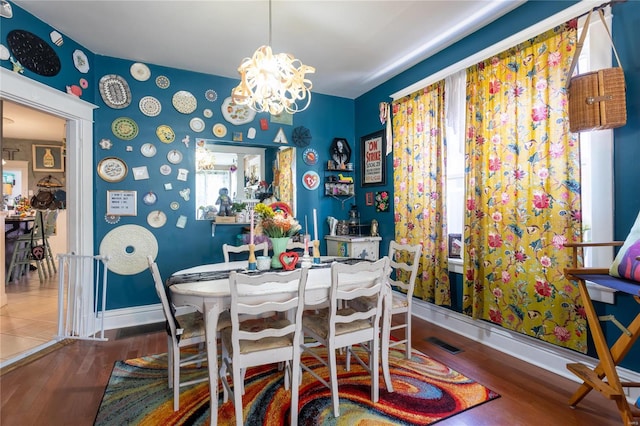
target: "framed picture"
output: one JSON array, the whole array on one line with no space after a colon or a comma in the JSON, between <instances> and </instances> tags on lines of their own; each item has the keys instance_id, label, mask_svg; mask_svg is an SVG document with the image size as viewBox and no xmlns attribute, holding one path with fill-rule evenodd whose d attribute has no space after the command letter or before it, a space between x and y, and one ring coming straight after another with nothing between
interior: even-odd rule
<instances>
[{"instance_id":1,"label":"framed picture","mask_svg":"<svg viewBox=\"0 0 640 426\"><path fill-rule=\"evenodd\" d=\"M137 191L127 190L107 190L107 215L126 216L137 216Z\"/></svg>"},{"instance_id":2,"label":"framed picture","mask_svg":"<svg viewBox=\"0 0 640 426\"><path fill-rule=\"evenodd\" d=\"M448 236L449 258L460 258L461 256L462 243L461 234L449 234Z\"/></svg>"},{"instance_id":3,"label":"framed picture","mask_svg":"<svg viewBox=\"0 0 640 426\"><path fill-rule=\"evenodd\" d=\"M38 145L34 144L32 147L32 151L33 171L42 172L64 172L64 164L63 147L60 145Z\"/></svg>"},{"instance_id":4,"label":"framed picture","mask_svg":"<svg viewBox=\"0 0 640 426\"><path fill-rule=\"evenodd\" d=\"M386 159L384 154L385 140L385 133L383 129L374 133L368 135L361 138L361 168L362 186L378 186L386 184L386 169L385 171Z\"/></svg>"},{"instance_id":5,"label":"framed picture","mask_svg":"<svg viewBox=\"0 0 640 426\"><path fill-rule=\"evenodd\" d=\"M374 196L373 192L367 192L365 195L365 202L367 206L373 206L374 204Z\"/></svg>"}]
</instances>

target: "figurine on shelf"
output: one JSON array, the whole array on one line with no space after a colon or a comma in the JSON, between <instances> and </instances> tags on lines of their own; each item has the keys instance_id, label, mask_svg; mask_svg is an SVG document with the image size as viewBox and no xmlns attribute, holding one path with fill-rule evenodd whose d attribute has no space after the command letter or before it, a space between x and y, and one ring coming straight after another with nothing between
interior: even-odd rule
<instances>
[{"instance_id":1,"label":"figurine on shelf","mask_svg":"<svg viewBox=\"0 0 640 426\"><path fill-rule=\"evenodd\" d=\"M219 209L218 216L233 216L231 199L228 194L228 189L223 187L219 191L219 196L215 204L220 206Z\"/></svg>"},{"instance_id":2,"label":"figurine on shelf","mask_svg":"<svg viewBox=\"0 0 640 426\"><path fill-rule=\"evenodd\" d=\"M336 234L336 229L338 224L338 220L335 218L331 216L330 215L327 219L328 224L330 229L330 234L331 236L335 236Z\"/></svg>"},{"instance_id":3,"label":"figurine on shelf","mask_svg":"<svg viewBox=\"0 0 640 426\"><path fill-rule=\"evenodd\" d=\"M378 223L379 222L375 219L373 219L371 223L371 233L370 231L371 236L379 236Z\"/></svg>"}]
</instances>

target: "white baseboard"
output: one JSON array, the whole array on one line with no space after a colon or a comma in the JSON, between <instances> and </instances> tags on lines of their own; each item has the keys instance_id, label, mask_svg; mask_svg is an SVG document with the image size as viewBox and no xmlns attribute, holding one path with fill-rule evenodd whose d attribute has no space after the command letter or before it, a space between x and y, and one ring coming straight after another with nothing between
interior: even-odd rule
<instances>
[{"instance_id":1,"label":"white baseboard","mask_svg":"<svg viewBox=\"0 0 640 426\"><path fill-rule=\"evenodd\" d=\"M536 366L571 380L577 383L582 383L578 377L566 369L566 364L580 362L592 368L597 364L598 360L574 351L553 345L537 339L497 326L485 321L475 320L467 316L444 307L440 307L430 303L415 299L411 302L413 315L431 323L500 351ZM621 367L617 367L621 381L628 382L640 382L640 373ZM630 404L634 404L640 394L640 388L626 388L627 398ZM455 346L455 342L446 342L451 344Z\"/></svg>"},{"instance_id":2,"label":"white baseboard","mask_svg":"<svg viewBox=\"0 0 640 426\"><path fill-rule=\"evenodd\" d=\"M574 351L553 345L531 337L497 326L485 321L476 320L455 311L416 299L414 299L412 305L413 315L453 332L461 335L536 366L559 375L580 384L580 379L566 369L566 363L580 362L592 368L597 364L597 360L593 358ZM111 329L128 327L165 321L160 304L129 308L110 310L105 313L105 329ZM640 382L640 373L620 367L617 368L621 380L628 382ZM632 405L640 395L640 388L627 388L627 398ZM182 314L188 312L190 308L178 308L177 314Z\"/></svg>"}]
</instances>

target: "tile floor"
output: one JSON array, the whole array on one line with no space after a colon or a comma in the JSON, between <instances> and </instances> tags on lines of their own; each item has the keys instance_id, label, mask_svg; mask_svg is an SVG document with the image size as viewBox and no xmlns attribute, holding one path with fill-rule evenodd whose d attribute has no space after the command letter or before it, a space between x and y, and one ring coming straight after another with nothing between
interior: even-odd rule
<instances>
[{"instance_id":1,"label":"tile floor","mask_svg":"<svg viewBox=\"0 0 640 426\"><path fill-rule=\"evenodd\" d=\"M57 274L41 283L39 281L37 271L32 271L18 282L11 282L6 287L8 304L0 308L0 362L3 362L20 354L52 340L57 333L58 305L58 279Z\"/></svg>"}]
</instances>

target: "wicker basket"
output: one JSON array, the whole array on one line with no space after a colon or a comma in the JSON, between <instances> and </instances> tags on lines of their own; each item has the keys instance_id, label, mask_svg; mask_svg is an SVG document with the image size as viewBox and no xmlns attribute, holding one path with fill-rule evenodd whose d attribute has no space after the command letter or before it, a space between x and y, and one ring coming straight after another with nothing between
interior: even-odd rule
<instances>
[{"instance_id":1,"label":"wicker basket","mask_svg":"<svg viewBox=\"0 0 640 426\"><path fill-rule=\"evenodd\" d=\"M571 132L576 132L617 128L626 124L627 118L626 107L625 84L623 69L619 67L615 67L578 75L572 78L569 87L569 123Z\"/></svg>"}]
</instances>

